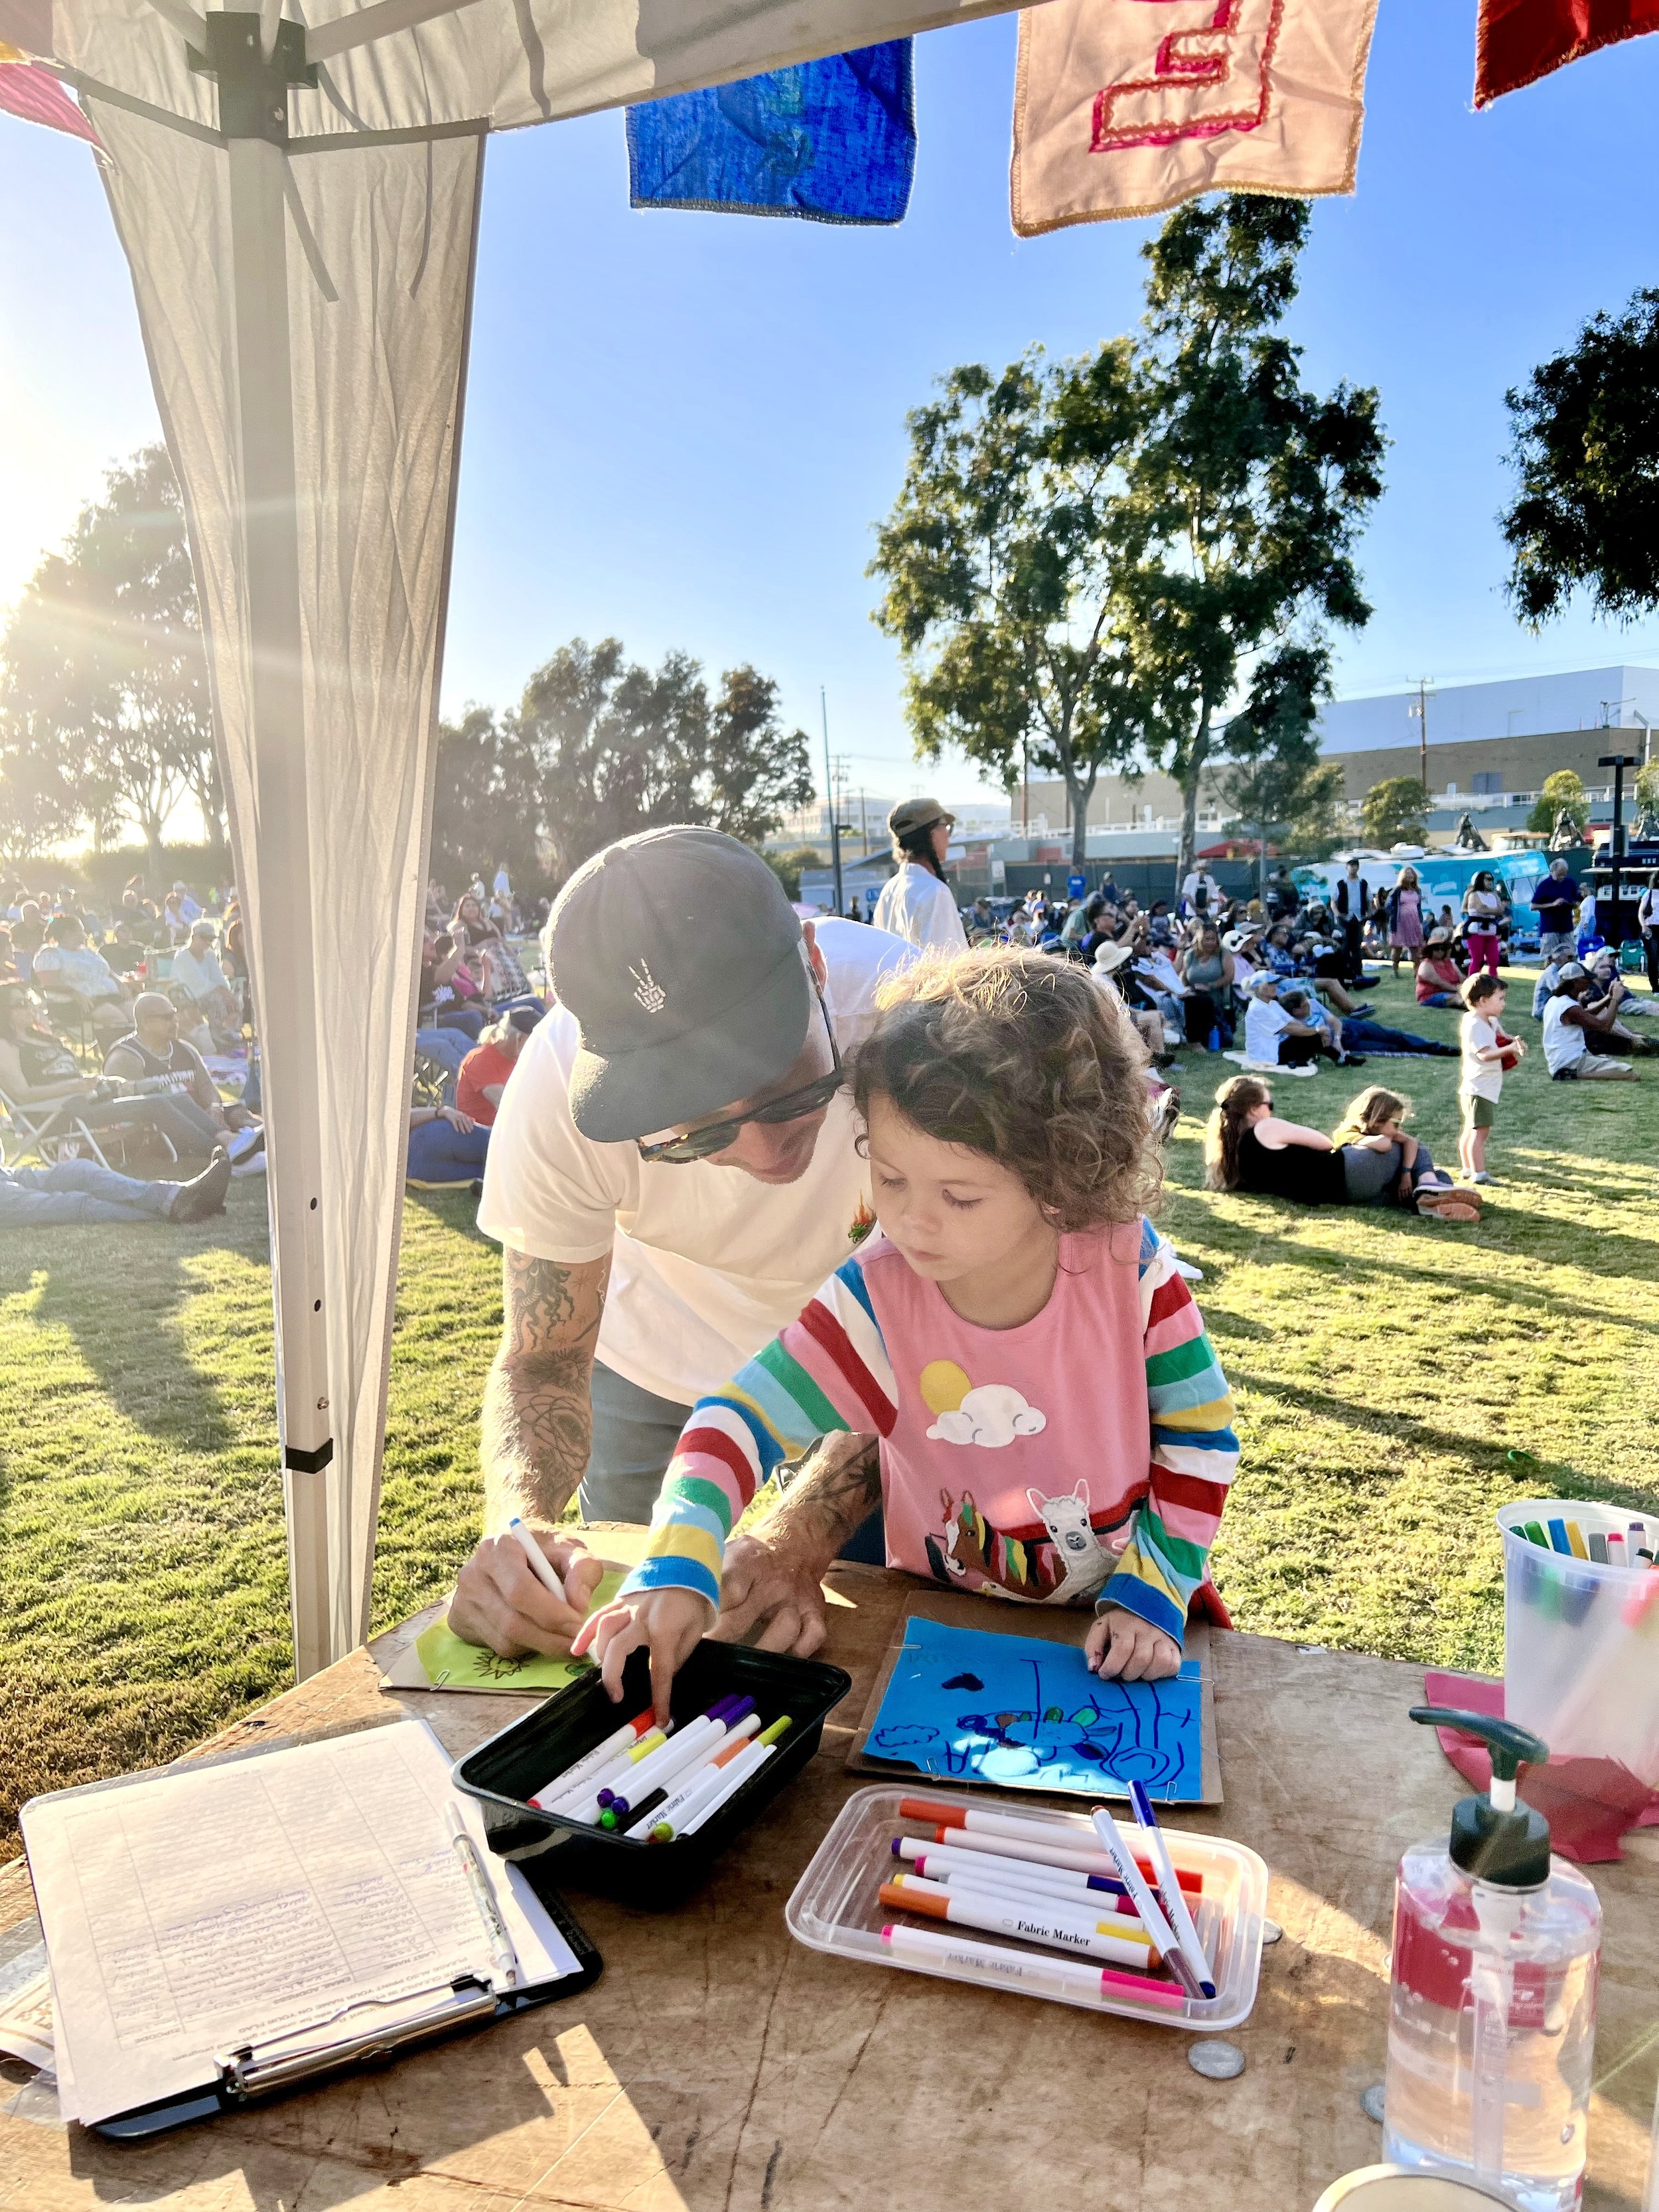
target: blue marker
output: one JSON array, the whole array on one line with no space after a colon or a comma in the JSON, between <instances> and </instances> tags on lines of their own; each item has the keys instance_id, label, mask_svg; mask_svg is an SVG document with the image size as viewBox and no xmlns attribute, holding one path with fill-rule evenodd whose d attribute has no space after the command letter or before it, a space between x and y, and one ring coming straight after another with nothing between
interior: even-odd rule
<instances>
[{"instance_id":1,"label":"blue marker","mask_svg":"<svg viewBox=\"0 0 1659 2212\"><path fill-rule=\"evenodd\" d=\"M1571 1547L1568 1537L1565 1519L1560 1517L1554 1517L1548 1520L1547 1526L1553 1548L1559 1553L1571 1555Z\"/></svg>"}]
</instances>

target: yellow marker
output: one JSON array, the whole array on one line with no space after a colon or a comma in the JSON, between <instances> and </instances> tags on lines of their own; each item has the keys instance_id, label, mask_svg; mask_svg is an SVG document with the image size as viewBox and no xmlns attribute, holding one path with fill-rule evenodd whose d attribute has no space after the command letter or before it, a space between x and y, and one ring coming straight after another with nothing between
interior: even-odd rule
<instances>
[{"instance_id":1,"label":"yellow marker","mask_svg":"<svg viewBox=\"0 0 1659 2212\"><path fill-rule=\"evenodd\" d=\"M785 1716L774 1723L757 1737L756 1743L759 1746L769 1745L776 1741L793 1724L790 1717Z\"/></svg>"},{"instance_id":2,"label":"yellow marker","mask_svg":"<svg viewBox=\"0 0 1659 2212\"><path fill-rule=\"evenodd\" d=\"M1589 1555L1581 1529L1576 1522L1569 1520L1565 1524L1571 1555L1581 1559L1588 1559Z\"/></svg>"},{"instance_id":3,"label":"yellow marker","mask_svg":"<svg viewBox=\"0 0 1659 2212\"><path fill-rule=\"evenodd\" d=\"M666 1741L666 1732L660 1728L655 1728L641 1739L637 1745L625 1754L628 1763L637 1763Z\"/></svg>"}]
</instances>

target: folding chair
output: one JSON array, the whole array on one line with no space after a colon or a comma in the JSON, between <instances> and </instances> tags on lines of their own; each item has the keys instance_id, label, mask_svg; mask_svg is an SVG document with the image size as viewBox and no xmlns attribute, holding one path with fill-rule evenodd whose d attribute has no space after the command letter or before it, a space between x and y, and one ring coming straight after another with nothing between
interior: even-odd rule
<instances>
[{"instance_id":1,"label":"folding chair","mask_svg":"<svg viewBox=\"0 0 1659 2212\"><path fill-rule=\"evenodd\" d=\"M125 1165L129 1136L141 1132L157 1138L172 1162L179 1157L163 1132L136 1118L131 1125L107 1126L96 1133L81 1115L79 1101L72 1098L30 1105L21 1103L0 1088L0 1112L3 1112L9 1133L20 1145L19 1158L33 1151L46 1167L63 1158L88 1156L99 1165L109 1170L113 1165L104 1147L108 1145Z\"/></svg>"},{"instance_id":2,"label":"folding chair","mask_svg":"<svg viewBox=\"0 0 1659 2212\"><path fill-rule=\"evenodd\" d=\"M445 1103L444 1093L451 1079L451 1071L447 1066L416 1048L414 1054L410 1104L415 1107L437 1109Z\"/></svg>"},{"instance_id":3,"label":"folding chair","mask_svg":"<svg viewBox=\"0 0 1659 2212\"><path fill-rule=\"evenodd\" d=\"M102 1065L90 1006L75 993L53 988L37 977L34 986L50 1019L59 1032L70 1031L74 1034L63 1038L82 1065L95 1070Z\"/></svg>"}]
</instances>

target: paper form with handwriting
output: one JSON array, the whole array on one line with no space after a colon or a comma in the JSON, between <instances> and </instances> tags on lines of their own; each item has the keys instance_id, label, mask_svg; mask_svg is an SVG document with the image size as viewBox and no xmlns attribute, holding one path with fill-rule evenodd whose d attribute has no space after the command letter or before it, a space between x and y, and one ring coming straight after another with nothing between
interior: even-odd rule
<instances>
[{"instance_id":1,"label":"paper form with handwriting","mask_svg":"<svg viewBox=\"0 0 1659 2212\"><path fill-rule=\"evenodd\" d=\"M477 1842L484 1836L477 1805L453 1792L448 1757L423 1723L410 1721L216 1765L185 1765L111 1788L60 1794L27 1805L21 1820L52 1967L61 2086L67 2058L76 2118L87 2123L211 2083L231 2053L295 2039L305 2045L348 2039L373 2005L377 2026L447 2002L447 1986L459 1976L489 1980L489 1943L445 1823L447 1804L459 1803ZM577 1972L579 1964L520 1875L486 1856L526 1985Z\"/></svg>"}]
</instances>

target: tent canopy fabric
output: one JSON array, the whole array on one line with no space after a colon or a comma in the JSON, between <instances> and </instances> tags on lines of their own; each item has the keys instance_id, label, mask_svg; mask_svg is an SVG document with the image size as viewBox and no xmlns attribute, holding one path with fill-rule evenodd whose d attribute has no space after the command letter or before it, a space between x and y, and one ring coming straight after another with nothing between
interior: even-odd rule
<instances>
[{"instance_id":1,"label":"tent canopy fabric","mask_svg":"<svg viewBox=\"0 0 1659 2212\"><path fill-rule=\"evenodd\" d=\"M0 0L0 40L45 62L76 89L106 153L106 187L130 266L156 398L185 501L246 931L267 1119L279 1413L296 1668L305 1676L360 1643L368 1626L402 1193L441 657L485 133L700 88L1002 9L1011 0L380 0L358 7L264 0L256 12L198 11L190 0Z\"/></svg>"}]
</instances>

